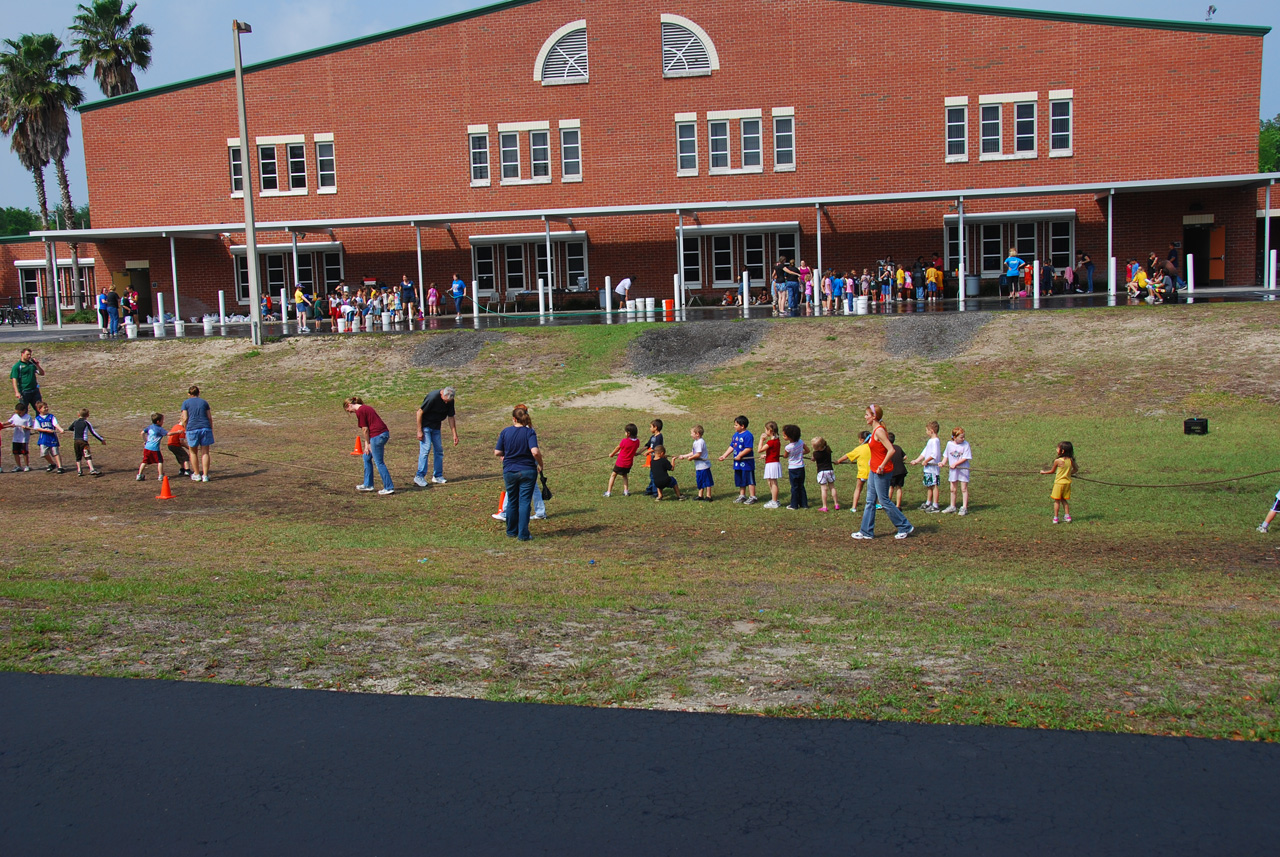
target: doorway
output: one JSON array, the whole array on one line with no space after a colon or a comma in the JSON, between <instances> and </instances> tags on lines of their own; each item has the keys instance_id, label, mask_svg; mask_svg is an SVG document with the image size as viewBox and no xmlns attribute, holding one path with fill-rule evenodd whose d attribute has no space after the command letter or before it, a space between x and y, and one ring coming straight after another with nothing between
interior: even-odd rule
<instances>
[{"instance_id":1,"label":"doorway","mask_svg":"<svg viewBox=\"0 0 1280 857\"><path fill-rule=\"evenodd\" d=\"M144 323L146 318L154 313L152 302L152 291L149 273L149 269L130 268L128 271L130 288L137 293L137 320Z\"/></svg>"},{"instance_id":2,"label":"doorway","mask_svg":"<svg viewBox=\"0 0 1280 857\"><path fill-rule=\"evenodd\" d=\"M1194 275L1194 282L1198 285L1208 285L1210 281L1209 275L1210 263L1210 232L1212 227L1208 225L1185 226L1183 241L1184 254L1189 254L1193 256L1193 270L1183 272L1189 277Z\"/></svg>"}]
</instances>

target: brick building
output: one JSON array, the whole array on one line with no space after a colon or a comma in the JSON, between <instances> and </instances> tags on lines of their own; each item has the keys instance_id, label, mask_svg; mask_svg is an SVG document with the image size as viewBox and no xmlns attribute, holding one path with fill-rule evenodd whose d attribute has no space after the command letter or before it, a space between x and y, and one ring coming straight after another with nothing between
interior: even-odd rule
<instances>
[{"instance_id":1,"label":"brick building","mask_svg":"<svg viewBox=\"0 0 1280 857\"><path fill-rule=\"evenodd\" d=\"M1265 177L1256 175L1263 28L1123 19L902 0L693 0L652 8L616 0L511 0L499 5L246 67L250 147L239 140L233 75L226 72L89 104L81 109L93 231L47 233L66 262L74 237L97 285L130 283L171 293L175 258L184 317L212 309L222 288L232 305L248 303L243 226L244 161L252 165L262 282L274 292L298 280L324 292L342 279L477 280L484 294L532 289L541 275L561 289L635 273L638 295L669 295L677 272L691 293L723 287L746 271L761 281L778 253L839 269L863 268L889 253L901 261L941 250L949 266L993 277L1007 248L1062 266L1088 251L1104 274L1109 246L1122 261L1179 240L1196 252L1199 283L1251 284L1257 280ZM39 242L0 243L0 289L31 294L44 282Z\"/></svg>"}]
</instances>

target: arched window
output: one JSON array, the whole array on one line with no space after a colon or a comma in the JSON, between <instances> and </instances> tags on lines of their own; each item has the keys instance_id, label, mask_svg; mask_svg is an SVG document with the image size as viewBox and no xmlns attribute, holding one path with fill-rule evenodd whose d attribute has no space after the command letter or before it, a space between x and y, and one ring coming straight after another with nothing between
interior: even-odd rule
<instances>
[{"instance_id":1,"label":"arched window","mask_svg":"<svg viewBox=\"0 0 1280 857\"><path fill-rule=\"evenodd\" d=\"M705 31L695 23L678 15L662 14L661 19L664 77L676 77L710 75L713 71L719 69L718 55L714 45Z\"/></svg>"},{"instance_id":2,"label":"arched window","mask_svg":"<svg viewBox=\"0 0 1280 857\"><path fill-rule=\"evenodd\" d=\"M552 85L572 83L584 83L588 81L588 54L586 20L582 19L565 25L552 34L543 45L536 61L534 79L545 85Z\"/></svg>"}]
</instances>

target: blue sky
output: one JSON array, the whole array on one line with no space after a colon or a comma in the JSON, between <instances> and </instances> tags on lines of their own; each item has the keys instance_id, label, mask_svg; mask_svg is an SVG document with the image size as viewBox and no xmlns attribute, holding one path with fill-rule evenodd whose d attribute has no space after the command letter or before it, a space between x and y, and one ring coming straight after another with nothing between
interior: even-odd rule
<instances>
[{"instance_id":1,"label":"blue sky","mask_svg":"<svg viewBox=\"0 0 1280 857\"><path fill-rule=\"evenodd\" d=\"M143 89L226 69L231 66L230 22L234 17L249 20L255 31L243 40L245 62L262 60L489 4L462 0L357 0L139 0L135 20L146 22L155 30L152 68L138 78ZM1276 30L1266 38L1262 94L1262 116L1280 115L1280 3L1275 0L1215 0L1217 22L1269 26ZM1203 21L1209 0L1011 0L993 5L1172 20ZM42 0L38 2L3 0L0 33L6 39L27 32L54 32L66 38L66 28L74 15L78 0ZM4 143L0 152L0 206L36 206L33 182ZM78 124L73 116L73 148L67 164L75 203L84 204L87 194ZM91 79L82 84L90 101L101 97ZM57 193L50 174L50 195Z\"/></svg>"}]
</instances>

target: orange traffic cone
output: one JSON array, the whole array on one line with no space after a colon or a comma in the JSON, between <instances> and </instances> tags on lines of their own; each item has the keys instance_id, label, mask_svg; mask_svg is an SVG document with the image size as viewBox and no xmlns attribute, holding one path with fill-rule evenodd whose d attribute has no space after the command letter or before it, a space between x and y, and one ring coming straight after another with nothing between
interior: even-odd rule
<instances>
[{"instance_id":1,"label":"orange traffic cone","mask_svg":"<svg viewBox=\"0 0 1280 857\"><path fill-rule=\"evenodd\" d=\"M354 448L350 455L353 456L363 456L363 452L361 442L361 436L357 434Z\"/></svg>"},{"instance_id":2,"label":"orange traffic cone","mask_svg":"<svg viewBox=\"0 0 1280 857\"><path fill-rule=\"evenodd\" d=\"M170 487L169 477L167 475L163 477L161 493L155 498L159 500L169 500L176 499L172 493Z\"/></svg>"},{"instance_id":3,"label":"orange traffic cone","mask_svg":"<svg viewBox=\"0 0 1280 857\"><path fill-rule=\"evenodd\" d=\"M497 510L496 509L497 514L501 514L504 512L506 500L506 492L502 491L499 496Z\"/></svg>"}]
</instances>

